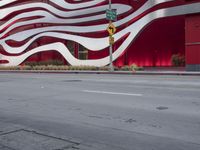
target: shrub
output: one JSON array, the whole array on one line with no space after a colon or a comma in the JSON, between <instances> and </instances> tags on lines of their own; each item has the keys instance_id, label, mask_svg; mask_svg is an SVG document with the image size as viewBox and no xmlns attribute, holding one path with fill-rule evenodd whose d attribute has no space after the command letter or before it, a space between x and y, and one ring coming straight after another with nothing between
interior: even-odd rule
<instances>
[{"instance_id":1,"label":"shrub","mask_svg":"<svg viewBox=\"0 0 200 150\"><path fill-rule=\"evenodd\" d=\"M30 67L35 66L37 65L37 62L27 62L26 61L25 66L32 66Z\"/></svg>"},{"instance_id":2,"label":"shrub","mask_svg":"<svg viewBox=\"0 0 200 150\"><path fill-rule=\"evenodd\" d=\"M89 66L75 66L59 65L49 65L45 64L41 65L42 64L38 65L34 65L37 63L33 62L29 62L31 63L26 63L30 65L19 66L1 67L0 65L0 70L82 70L99 71L97 70L102 71L109 71L110 69L110 67L108 66L101 67ZM129 66L124 66L120 68L119 68L115 66L114 65L114 70L116 71L120 70L124 71L128 71L141 70L142 68L137 66L137 65L134 64Z\"/></svg>"},{"instance_id":3,"label":"shrub","mask_svg":"<svg viewBox=\"0 0 200 150\"><path fill-rule=\"evenodd\" d=\"M145 69L142 67L137 66L136 64L132 64L130 67L131 72L132 71L136 71L143 70Z\"/></svg>"},{"instance_id":4,"label":"shrub","mask_svg":"<svg viewBox=\"0 0 200 150\"><path fill-rule=\"evenodd\" d=\"M98 67L98 70L103 71L109 71L109 67L107 66L103 66L105 67Z\"/></svg>"},{"instance_id":5,"label":"shrub","mask_svg":"<svg viewBox=\"0 0 200 150\"><path fill-rule=\"evenodd\" d=\"M26 66L20 66L20 70L32 70L32 67L30 66L24 65Z\"/></svg>"},{"instance_id":6,"label":"shrub","mask_svg":"<svg viewBox=\"0 0 200 150\"><path fill-rule=\"evenodd\" d=\"M119 67L115 66L114 67L114 71L118 71L119 69Z\"/></svg>"},{"instance_id":7,"label":"shrub","mask_svg":"<svg viewBox=\"0 0 200 150\"><path fill-rule=\"evenodd\" d=\"M143 70L143 67L139 67L135 64L133 64L129 66L128 65L124 66L121 67L120 70L125 71L134 71Z\"/></svg>"},{"instance_id":8,"label":"shrub","mask_svg":"<svg viewBox=\"0 0 200 150\"><path fill-rule=\"evenodd\" d=\"M45 66L52 65L59 66L64 65L64 62L59 60L49 60L47 61L33 62L26 62L25 65L30 66Z\"/></svg>"},{"instance_id":9,"label":"shrub","mask_svg":"<svg viewBox=\"0 0 200 150\"><path fill-rule=\"evenodd\" d=\"M120 68L120 70L125 71L130 71L130 67L127 65L123 66Z\"/></svg>"},{"instance_id":10,"label":"shrub","mask_svg":"<svg viewBox=\"0 0 200 150\"><path fill-rule=\"evenodd\" d=\"M171 59L172 65L177 67L182 66L186 65L185 64L185 56L180 54L176 54L172 55Z\"/></svg>"},{"instance_id":11,"label":"shrub","mask_svg":"<svg viewBox=\"0 0 200 150\"><path fill-rule=\"evenodd\" d=\"M5 66L0 66L0 70L20 70L20 67L18 66L7 66L9 67Z\"/></svg>"}]
</instances>

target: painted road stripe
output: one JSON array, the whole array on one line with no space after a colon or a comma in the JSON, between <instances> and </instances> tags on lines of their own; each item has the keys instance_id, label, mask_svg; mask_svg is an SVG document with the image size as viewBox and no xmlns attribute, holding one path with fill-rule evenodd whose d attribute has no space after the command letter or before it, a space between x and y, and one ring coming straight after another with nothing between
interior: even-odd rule
<instances>
[{"instance_id":1,"label":"painted road stripe","mask_svg":"<svg viewBox=\"0 0 200 150\"><path fill-rule=\"evenodd\" d=\"M115 95L119 95L132 96L139 96L137 97L144 96L142 94L138 94L128 93L123 93L113 92L99 91L88 90L84 90L82 91L88 93L92 93L105 94Z\"/></svg>"}]
</instances>

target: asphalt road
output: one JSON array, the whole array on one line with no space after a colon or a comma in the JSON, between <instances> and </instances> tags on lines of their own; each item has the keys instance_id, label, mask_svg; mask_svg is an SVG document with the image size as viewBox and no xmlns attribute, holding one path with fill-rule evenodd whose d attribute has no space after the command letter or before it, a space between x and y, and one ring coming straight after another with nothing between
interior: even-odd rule
<instances>
[{"instance_id":1,"label":"asphalt road","mask_svg":"<svg viewBox=\"0 0 200 150\"><path fill-rule=\"evenodd\" d=\"M200 77L196 76L149 76L117 75L100 75L60 74L14 74L0 73L0 150L33 150L34 148L38 150L42 149L55 150L48 144L54 142L54 146L62 146L62 142L71 141L75 146L59 148L65 150L129 150L200 150ZM43 144L45 140L35 140L38 139L47 138L46 141L52 141L45 145L50 147L46 149ZM42 146L38 149L37 145ZM37 143L33 144L32 140Z\"/></svg>"}]
</instances>

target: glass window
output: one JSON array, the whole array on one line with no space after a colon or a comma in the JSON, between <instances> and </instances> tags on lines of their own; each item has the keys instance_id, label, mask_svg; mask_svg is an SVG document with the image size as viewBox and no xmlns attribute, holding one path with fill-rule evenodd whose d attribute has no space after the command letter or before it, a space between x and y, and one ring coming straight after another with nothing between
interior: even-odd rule
<instances>
[{"instance_id":1,"label":"glass window","mask_svg":"<svg viewBox=\"0 0 200 150\"><path fill-rule=\"evenodd\" d=\"M79 45L79 59L83 60L87 60L88 58L88 49L81 45Z\"/></svg>"},{"instance_id":2,"label":"glass window","mask_svg":"<svg viewBox=\"0 0 200 150\"><path fill-rule=\"evenodd\" d=\"M74 53L75 47L75 43L72 41L67 41L67 47L72 55L74 56L75 52Z\"/></svg>"}]
</instances>

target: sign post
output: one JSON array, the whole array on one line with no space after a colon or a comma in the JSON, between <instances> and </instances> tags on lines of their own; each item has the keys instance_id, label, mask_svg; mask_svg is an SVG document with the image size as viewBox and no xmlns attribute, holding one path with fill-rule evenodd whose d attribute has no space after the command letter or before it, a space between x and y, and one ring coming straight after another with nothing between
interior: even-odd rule
<instances>
[{"instance_id":1,"label":"sign post","mask_svg":"<svg viewBox=\"0 0 200 150\"><path fill-rule=\"evenodd\" d=\"M109 21L109 27L108 25L107 30L109 34L109 43L110 47L109 45L110 62L110 72L113 72L114 70L113 63L113 59L112 54L113 50L114 38L113 36L116 31L116 28L112 22L112 21L116 21L117 17L117 13L116 9L112 9L111 4L112 6L111 0L109 0L109 9L106 10L106 17Z\"/></svg>"}]
</instances>

